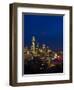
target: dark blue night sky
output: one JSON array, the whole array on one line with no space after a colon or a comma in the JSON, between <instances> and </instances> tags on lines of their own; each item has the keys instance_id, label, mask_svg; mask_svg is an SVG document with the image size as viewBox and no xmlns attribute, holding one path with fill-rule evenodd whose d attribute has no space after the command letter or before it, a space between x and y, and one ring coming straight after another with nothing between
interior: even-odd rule
<instances>
[{"instance_id":1,"label":"dark blue night sky","mask_svg":"<svg viewBox=\"0 0 74 90\"><path fill-rule=\"evenodd\" d=\"M31 45L32 36L35 36L36 38L36 42L38 42L41 47L42 44L46 44L50 48L53 50L57 50L55 51L59 50L63 50L63 16L58 15L54 16L55 15L48 15L50 16L46 15L41 15L37 14L39 15L26 14L25 16L24 14L24 46L26 46L30 47Z\"/></svg>"}]
</instances>

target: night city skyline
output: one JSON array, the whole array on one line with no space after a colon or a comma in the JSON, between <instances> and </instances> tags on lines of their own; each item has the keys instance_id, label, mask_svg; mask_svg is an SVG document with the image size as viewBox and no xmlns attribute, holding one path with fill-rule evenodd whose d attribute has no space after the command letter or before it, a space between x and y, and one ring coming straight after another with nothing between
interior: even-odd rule
<instances>
[{"instance_id":1,"label":"night city skyline","mask_svg":"<svg viewBox=\"0 0 74 90\"><path fill-rule=\"evenodd\" d=\"M56 16L48 15L50 16L46 15L27 14L25 15L24 16L24 74L37 74L44 73L42 74L47 73L63 73L63 16Z\"/></svg>"}]
</instances>

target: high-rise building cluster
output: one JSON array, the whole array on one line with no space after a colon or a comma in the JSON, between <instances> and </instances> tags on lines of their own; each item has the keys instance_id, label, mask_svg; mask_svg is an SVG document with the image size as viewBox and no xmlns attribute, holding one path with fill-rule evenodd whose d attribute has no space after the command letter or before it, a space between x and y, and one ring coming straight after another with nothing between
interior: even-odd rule
<instances>
[{"instance_id":1,"label":"high-rise building cluster","mask_svg":"<svg viewBox=\"0 0 74 90\"><path fill-rule=\"evenodd\" d=\"M24 58L25 62L36 59L39 60L43 61L44 62L48 62L50 64L52 61L57 60L61 62L63 59L63 52L61 51L55 52L51 50L47 45L46 47L46 44L41 45L43 46L39 46L39 43L36 44L36 40L34 35L32 38L32 43L30 47L31 48L25 47L24 50Z\"/></svg>"}]
</instances>

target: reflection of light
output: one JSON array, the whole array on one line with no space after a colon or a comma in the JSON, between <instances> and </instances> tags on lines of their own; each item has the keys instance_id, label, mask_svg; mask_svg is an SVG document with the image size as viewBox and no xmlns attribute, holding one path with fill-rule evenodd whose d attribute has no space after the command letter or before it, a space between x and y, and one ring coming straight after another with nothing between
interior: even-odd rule
<instances>
[{"instance_id":1,"label":"reflection of light","mask_svg":"<svg viewBox=\"0 0 74 90\"><path fill-rule=\"evenodd\" d=\"M27 50L27 54L30 54L29 50L28 52Z\"/></svg>"},{"instance_id":2,"label":"reflection of light","mask_svg":"<svg viewBox=\"0 0 74 90\"><path fill-rule=\"evenodd\" d=\"M41 70L44 68L40 67L40 71Z\"/></svg>"},{"instance_id":3,"label":"reflection of light","mask_svg":"<svg viewBox=\"0 0 74 90\"><path fill-rule=\"evenodd\" d=\"M48 49L48 53L52 51Z\"/></svg>"},{"instance_id":4,"label":"reflection of light","mask_svg":"<svg viewBox=\"0 0 74 90\"><path fill-rule=\"evenodd\" d=\"M42 62L41 66L45 65L43 64Z\"/></svg>"},{"instance_id":5,"label":"reflection of light","mask_svg":"<svg viewBox=\"0 0 74 90\"><path fill-rule=\"evenodd\" d=\"M55 52L54 58L57 58L57 54Z\"/></svg>"},{"instance_id":6,"label":"reflection of light","mask_svg":"<svg viewBox=\"0 0 74 90\"><path fill-rule=\"evenodd\" d=\"M60 58L60 56L56 56L59 58Z\"/></svg>"},{"instance_id":7,"label":"reflection of light","mask_svg":"<svg viewBox=\"0 0 74 90\"><path fill-rule=\"evenodd\" d=\"M42 52L42 49L38 50L41 52Z\"/></svg>"},{"instance_id":8,"label":"reflection of light","mask_svg":"<svg viewBox=\"0 0 74 90\"><path fill-rule=\"evenodd\" d=\"M57 60L61 60L62 59L61 56L56 57L59 59Z\"/></svg>"},{"instance_id":9,"label":"reflection of light","mask_svg":"<svg viewBox=\"0 0 74 90\"><path fill-rule=\"evenodd\" d=\"M52 58L53 61L55 58Z\"/></svg>"}]
</instances>

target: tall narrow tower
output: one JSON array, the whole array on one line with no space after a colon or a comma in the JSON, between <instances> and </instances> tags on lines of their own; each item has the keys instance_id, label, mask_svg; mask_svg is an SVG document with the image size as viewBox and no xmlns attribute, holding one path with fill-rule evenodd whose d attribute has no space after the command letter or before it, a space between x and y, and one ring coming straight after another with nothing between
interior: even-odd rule
<instances>
[{"instance_id":1,"label":"tall narrow tower","mask_svg":"<svg viewBox=\"0 0 74 90\"><path fill-rule=\"evenodd\" d=\"M35 36L33 36L32 39L32 53L35 54Z\"/></svg>"}]
</instances>

